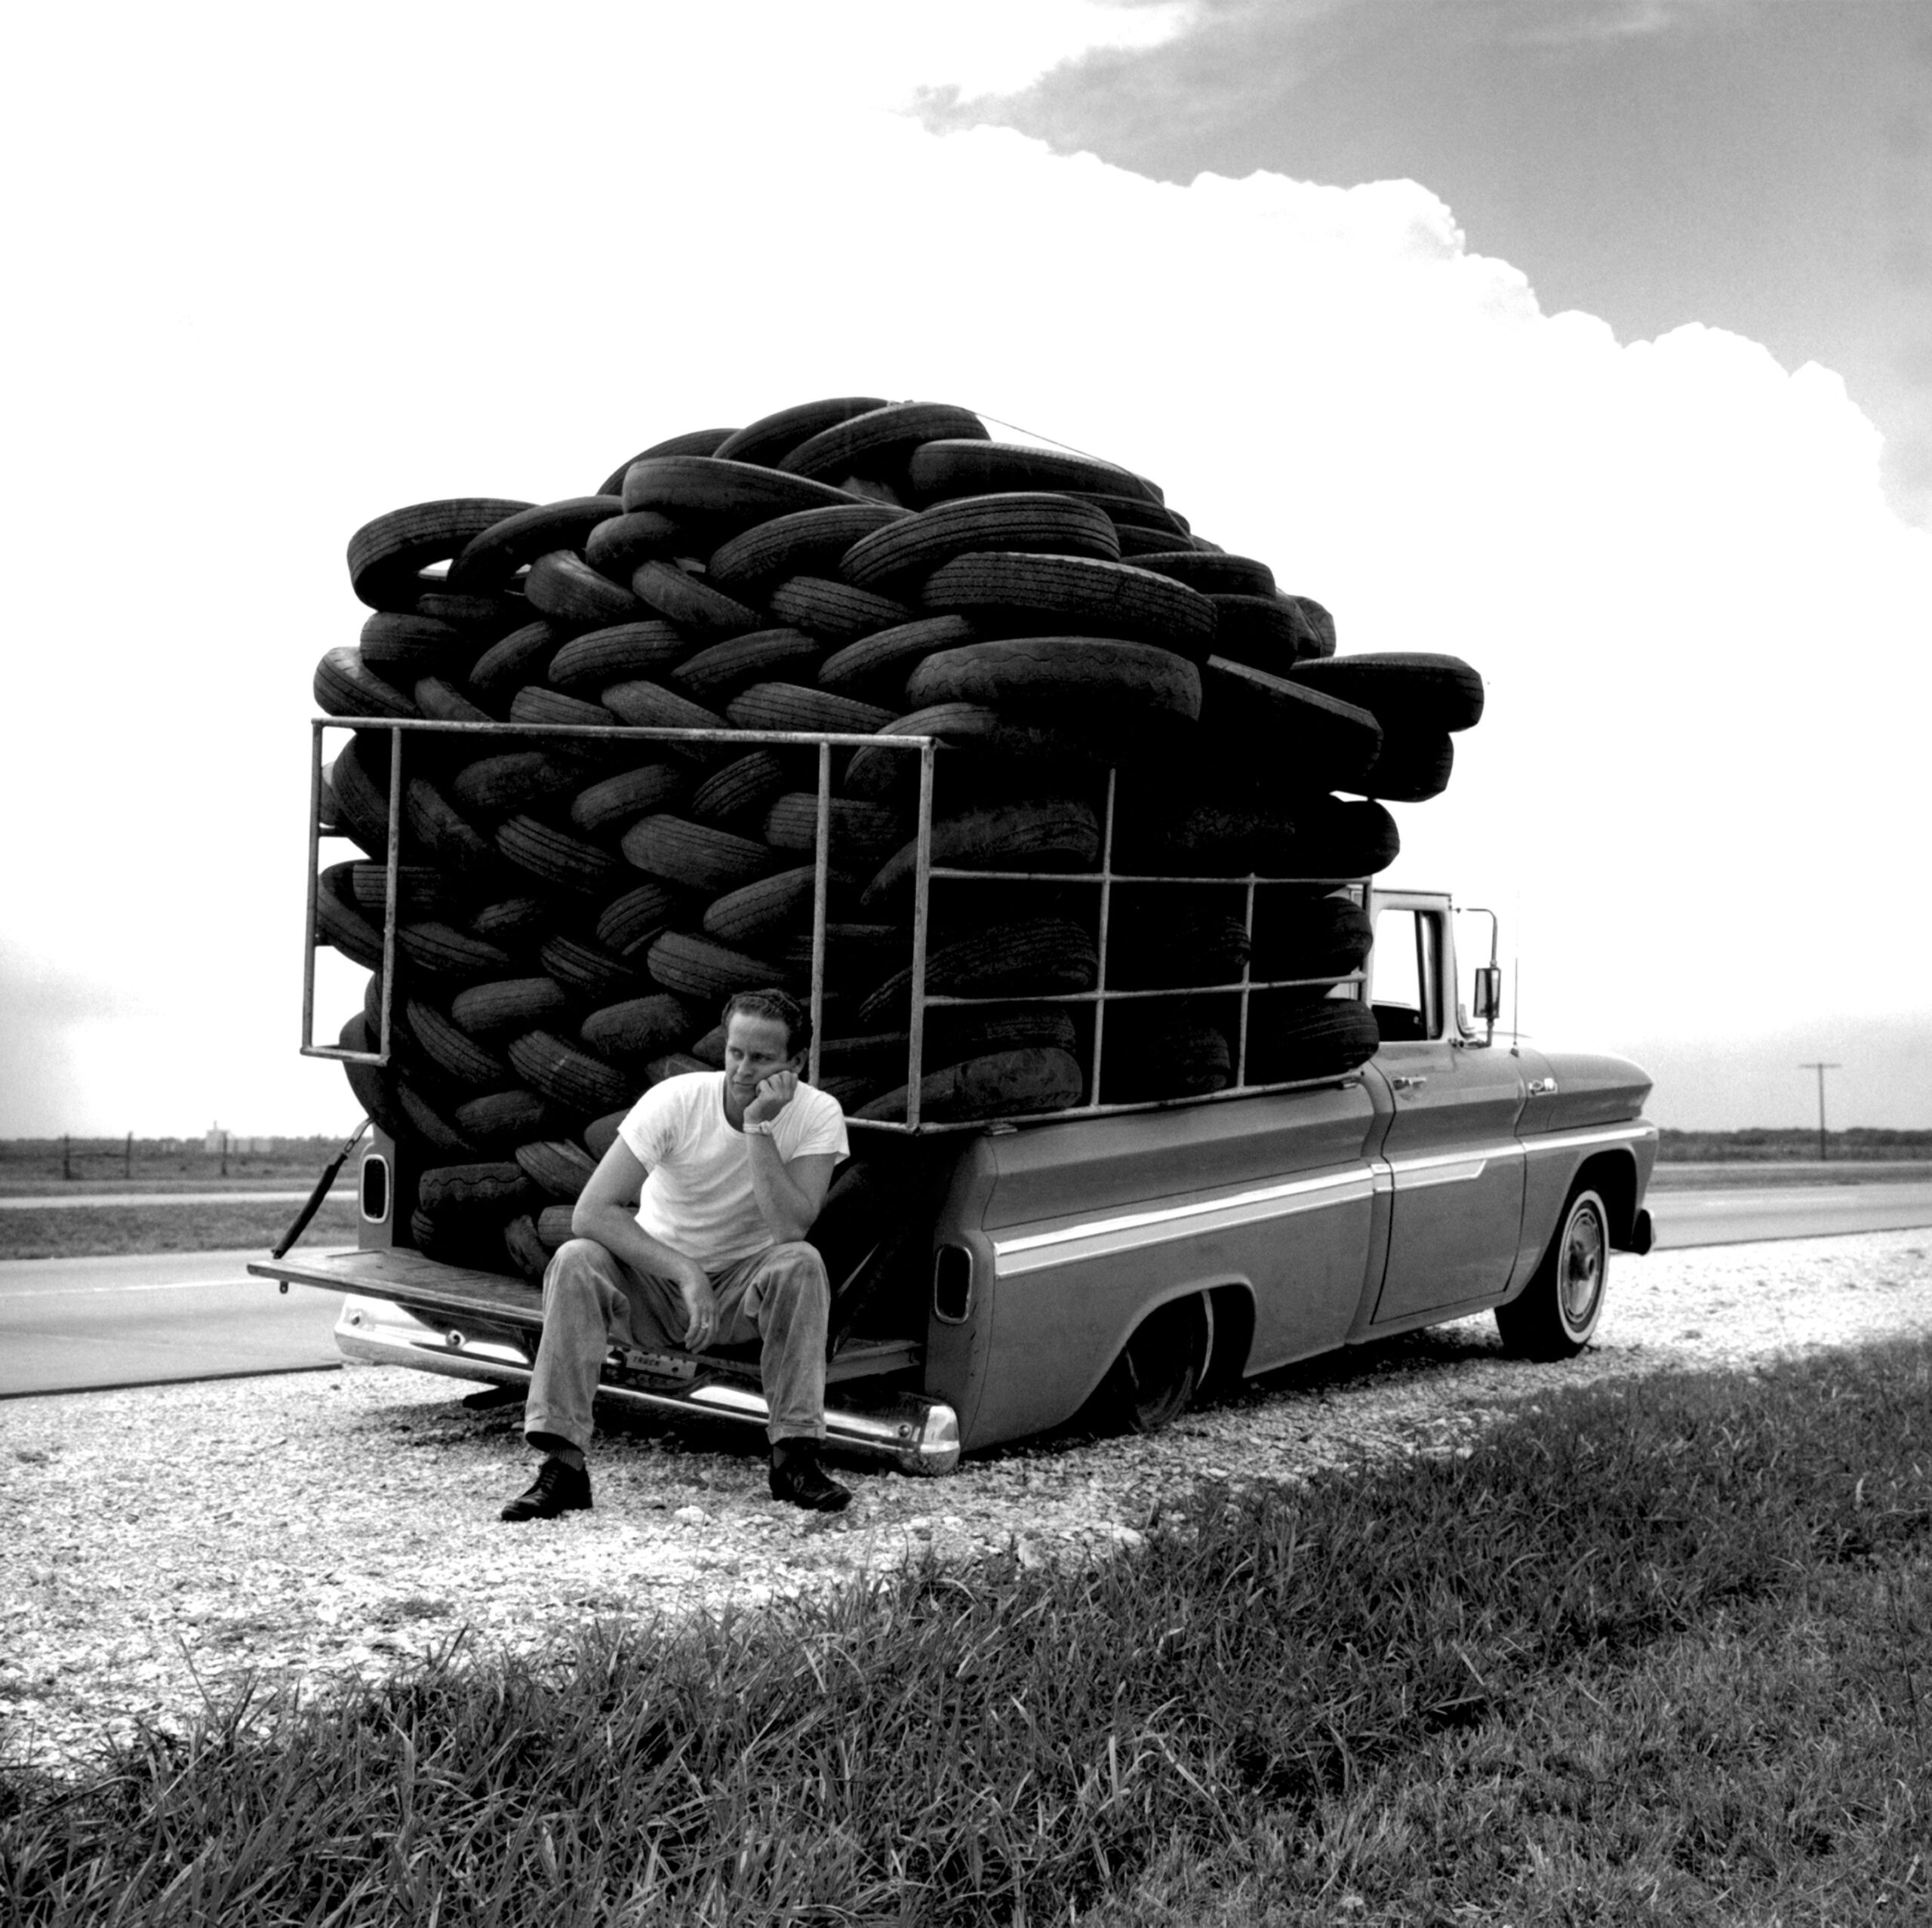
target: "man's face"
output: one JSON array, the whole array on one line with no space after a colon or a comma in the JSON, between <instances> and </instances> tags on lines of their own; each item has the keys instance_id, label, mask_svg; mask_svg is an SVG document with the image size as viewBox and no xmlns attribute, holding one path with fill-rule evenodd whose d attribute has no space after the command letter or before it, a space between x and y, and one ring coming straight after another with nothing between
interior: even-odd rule
<instances>
[{"instance_id":1,"label":"man's face","mask_svg":"<svg viewBox=\"0 0 1932 1928\"><path fill-rule=\"evenodd\" d=\"M755 1097L759 1082L780 1071L798 1069L798 1059L789 1053L787 1027L778 1019L740 1011L733 1013L726 1029L725 1074L734 1095L745 1103Z\"/></svg>"}]
</instances>

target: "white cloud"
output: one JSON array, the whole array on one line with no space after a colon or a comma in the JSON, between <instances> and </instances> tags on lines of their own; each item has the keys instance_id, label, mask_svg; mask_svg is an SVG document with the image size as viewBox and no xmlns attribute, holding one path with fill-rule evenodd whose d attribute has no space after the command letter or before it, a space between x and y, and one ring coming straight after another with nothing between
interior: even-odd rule
<instances>
[{"instance_id":1,"label":"white cloud","mask_svg":"<svg viewBox=\"0 0 1932 1928\"><path fill-rule=\"evenodd\" d=\"M1932 546L1887 513L1878 487L1876 435L1825 371L1786 374L1754 343L1701 327L1625 346L1592 317L1543 315L1518 270L1466 253L1450 210L1414 183L1324 189L1265 176L1166 186L992 129L937 137L890 109L920 83L1004 87L1098 31L1166 31L1161 11L1066 7L995 61L984 10L583 8L340 10L323 30L259 11L101 17L37 16L11 133L38 200L18 245L9 361L22 371L8 473L14 753L0 771L8 927L43 968L137 972L172 1018L120 1019L85 1057L86 1108L52 1105L17 1128L174 1130L207 1115L334 1129L340 1075L293 1056L308 678L315 657L360 622L340 563L349 530L382 509L438 493L577 494L655 436L851 390L949 398L1152 472L1204 534L1259 555L1337 612L1346 648L1451 648L1489 675L1492 706L1445 800L1404 813L1404 876L1521 911L1525 1022L1543 1035L1729 1035L1788 1017L1925 1010L1926 914L1910 891Z\"/></svg>"}]
</instances>

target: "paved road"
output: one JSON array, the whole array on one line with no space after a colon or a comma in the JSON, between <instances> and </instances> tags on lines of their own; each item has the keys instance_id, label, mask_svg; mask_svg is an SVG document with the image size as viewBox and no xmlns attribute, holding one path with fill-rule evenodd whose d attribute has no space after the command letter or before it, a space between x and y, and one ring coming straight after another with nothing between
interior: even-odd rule
<instances>
[{"instance_id":1,"label":"paved road","mask_svg":"<svg viewBox=\"0 0 1932 1928\"><path fill-rule=\"evenodd\" d=\"M284 1297L269 1283L247 1278L245 1263L257 1252L0 1262L0 1396L331 1367L340 1360L331 1335L340 1296L297 1286ZM1932 1225L1932 1181L1921 1182L1654 1191L1649 1199L1661 1247L1678 1247Z\"/></svg>"},{"instance_id":2,"label":"paved road","mask_svg":"<svg viewBox=\"0 0 1932 1928\"><path fill-rule=\"evenodd\" d=\"M1932 1226L1932 1182L1802 1185L1784 1185L1757 1188L1733 1187L1709 1190L1652 1190L1647 1198L1662 1249Z\"/></svg>"},{"instance_id":3,"label":"paved road","mask_svg":"<svg viewBox=\"0 0 1932 1928\"><path fill-rule=\"evenodd\" d=\"M0 1210L49 1209L109 1207L112 1207L302 1201L310 1197L312 1188L302 1190L215 1191L171 1192L81 1193L70 1192L42 1195L0 1195ZM354 1190L338 1190L330 1195L355 1200Z\"/></svg>"},{"instance_id":4,"label":"paved road","mask_svg":"<svg viewBox=\"0 0 1932 1928\"><path fill-rule=\"evenodd\" d=\"M0 1396L337 1367L340 1359L331 1335L341 1296L294 1286L284 1297L271 1282L247 1278L245 1265L260 1251L41 1259L0 1262Z\"/></svg>"}]
</instances>

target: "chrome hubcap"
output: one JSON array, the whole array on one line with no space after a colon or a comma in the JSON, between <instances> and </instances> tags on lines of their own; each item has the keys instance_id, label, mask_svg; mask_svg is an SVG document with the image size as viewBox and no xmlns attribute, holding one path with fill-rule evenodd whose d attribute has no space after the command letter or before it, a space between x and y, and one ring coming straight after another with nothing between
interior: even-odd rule
<instances>
[{"instance_id":1,"label":"chrome hubcap","mask_svg":"<svg viewBox=\"0 0 1932 1928\"><path fill-rule=\"evenodd\" d=\"M1561 1284L1563 1308L1567 1321L1574 1330L1588 1323L1601 1290L1604 1268L1605 1242L1604 1224L1594 1210L1580 1210L1571 1220L1565 1245Z\"/></svg>"}]
</instances>

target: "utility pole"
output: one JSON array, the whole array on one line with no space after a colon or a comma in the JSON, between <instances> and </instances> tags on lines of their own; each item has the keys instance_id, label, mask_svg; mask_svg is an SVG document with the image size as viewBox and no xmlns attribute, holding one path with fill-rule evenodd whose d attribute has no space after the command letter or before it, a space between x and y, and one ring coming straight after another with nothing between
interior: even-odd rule
<instances>
[{"instance_id":1,"label":"utility pole","mask_svg":"<svg viewBox=\"0 0 1932 1928\"><path fill-rule=\"evenodd\" d=\"M1798 1068L1812 1069L1817 1073L1818 1089L1819 1140L1820 1162L1826 1162L1828 1158L1826 1118L1824 1074L1827 1070L1843 1068L1839 1063L1820 1061L1806 1061Z\"/></svg>"}]
</instances>

